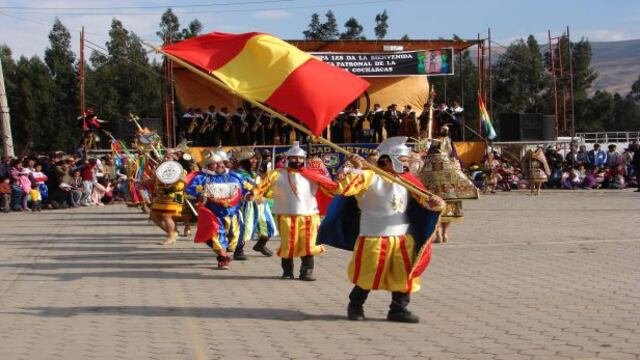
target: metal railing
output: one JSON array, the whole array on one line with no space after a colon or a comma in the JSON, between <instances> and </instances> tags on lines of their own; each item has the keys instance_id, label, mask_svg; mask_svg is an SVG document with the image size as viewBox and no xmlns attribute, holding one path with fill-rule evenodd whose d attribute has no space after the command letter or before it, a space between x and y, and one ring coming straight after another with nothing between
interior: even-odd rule
<instances>
[{"instance_id":1,"label":"metal railing","mask_svg":"<svg viewBox=\"0 0 640 360\"><path fill-rule=\"evenodd\" d=\"M594 132L576 133L576 137L580 138L582 143L598 143L602 144L615 143L629 143L633 140L640 141L640 132L636 131L636 132L627 131L625 132Z\"/></svg>"}]
</instances>

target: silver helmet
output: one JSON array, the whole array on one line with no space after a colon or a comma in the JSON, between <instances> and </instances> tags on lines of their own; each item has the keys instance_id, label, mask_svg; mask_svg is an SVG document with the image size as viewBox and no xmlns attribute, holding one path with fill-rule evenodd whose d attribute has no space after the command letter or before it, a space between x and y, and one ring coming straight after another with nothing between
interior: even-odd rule
<instances>
[{"instance_id":1,"label":"silver helmet","mask_svg":"<svg viewBox=\"0 0 640 360\"><path fill-rule=\"evenodd\" d=\"M300 146L300 145L299 141L295 141L292 147L284 154L288 157L295 156L301 157L305 157L305 159L307 155L306 153Z\"/></svg>"},{"instance_id":2,"label":"silver helmet","mask_svg":"<svg viewBox=\"0 0 640 360\"><path fill-rule=\"evenodd\" d=\"M407 137L401 136L397 137L392 137L387 139L380 143L377 149L380 156L387 155L391 159L394 171L398 173L404 173L404 167L402 163L399 159L400 157L407 156L407 157L411 155L411 148L406 145Z\"/></svg>"}]
</instances>

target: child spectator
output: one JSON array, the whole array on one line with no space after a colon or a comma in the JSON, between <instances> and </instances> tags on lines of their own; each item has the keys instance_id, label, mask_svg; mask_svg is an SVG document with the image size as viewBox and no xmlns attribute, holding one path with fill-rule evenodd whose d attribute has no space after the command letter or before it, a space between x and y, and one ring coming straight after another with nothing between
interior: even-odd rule
<instances>
[{"instance_id":1,"label":"child spectator","mask_svg":"<svg viewBox=\"0 0 640 360\"><path fill-rule=\"evenodd\" d=\"M40 212L41 210L42 198L40 192L36 183L33 183L31 189L29 193L29 196L31 200L32 211L35 212Z\"/></svg>"},{"instance_id":2,"label":"child spectator","mask_svg":"<svg viewBox=\"0 0 640 360\"><path fill-rule=\"evenodd\" d=\"M34 170L31 174L32 183L36 184L43 202L45 202L48 197L48 188L46 183L48 178L42 171L42 165L38 163L34 166Z\"/></svg>"},{"instance_id":3,"label":"child spectator","mask_svg":"<svg viewBox=\"0 0 640 360\"><path fill-rule=\"evenodd\" d=\"M15 179L22 190L21 201L21 205L23 210L28 210L27 201L27 195L31 188L30 174L29 170L23 167L23 163L17 159L12 162L12 166L10 172L12 178Z\"/></svg>"},{"instance_id":4,"label":"child spectator","mask_svg":"<svg viewBox=\"0 0 640 360\"><path fill-rule=\"evenodd\" d=\"M10 180L8 177L2 179L2 182L0 182L0 211L4 212L6 213L10 211L10 203L11 193Z\"/></svg>"},{"instance_id":5,"label":"child spectator","mask_svg":"<svg viewBox=\"0 0 640 360\"><path fill-rule=\"evenodd\" d=\"M23 205L23 199L25 196L19 179L15 178L11 178L10 184L11 192L11 199L10 204L11 210L16 211L23 211L22 203Z\"/></svg>"}]
</instances>

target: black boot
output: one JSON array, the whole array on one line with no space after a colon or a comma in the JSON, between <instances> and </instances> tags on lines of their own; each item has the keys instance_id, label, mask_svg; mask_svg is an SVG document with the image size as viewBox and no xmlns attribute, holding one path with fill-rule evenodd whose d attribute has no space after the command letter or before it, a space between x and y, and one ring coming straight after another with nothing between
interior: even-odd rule
<instances>
[{"instance_id":1,"label":"black boot","mask_svg":"<svg viewBox=\"0 0 640 360\"><path fill-rule=\"evenodd\" d=\"M419 323L419 318L406 309L410 301L410 297L409 293L397 292L392 292L392 301L390 305L390 309L387 316L387 320L396 322L409 323Z\"/></svg>"},{"instance_id":2,"label":"black boot","mask_svg":"<svg viewBox=\"0 0 640 360\"><path fill-rule=\"evenodd\" d=\"M315 281L316 279L313 275L314 261L314 257L311 255L307 256L305 256L301 258L302 264L301 264L299 280L308 281Z\"/></svg>"},{"instance_id":3,"label":"black boot","mask_svg":"<svg viewBox=\"0 0 640 360\"><path fill-rule=\"evenodd\" d=\"M233 259L241 261L248 260L248 257L246 256L242 247L237 247L233 254Z\"/></svg>"},{"instance_id":4,"label":"black boot","mask_svg":"<svg viewBox=\"0 0 640 360\"><path fill-rule=\"evenodd\" d=\"M291 258L282 258L281 261L281 265L283 270L282 279L294 279L294 273L293 275L294 266L293 259Z\"/></svg>"},{"instance_id":5,"label":"black boot","mask_svg":"<svg viewBox=\"0 0 640 360\"><path fill-rule=\"evenodd\" d=\"M245 242L241 239L240 238L235 248L233 251L233 259L243 261L248 260L248 258L245 254L244 252L244 248Z\"/></svg>"},{"instance_id":6,"label":"black boot","mask_svg":"<svg viewBox=\"0 0 640 360\"><path fill-rule=\"evenodd\" d=\"M370 291L369 290L365 290L356 285L352 290L349 296L350 301L348 305L348 320L360 321L365 320L363 305L367 298Z\"/></svg>"},{"instance_id":7,"label":"black boot","mask_svg":"<svg viewBox=\"0 0 640 360\"><path fill-rule=\"evenodd\" d=\"M255 246L254 244L253 250L261 253L265 256L270 257L273 255L272 251L267 248L266 244L269 240L269 238L265 236L260 236L256 244Z\"/></svg>"}]
</instances>

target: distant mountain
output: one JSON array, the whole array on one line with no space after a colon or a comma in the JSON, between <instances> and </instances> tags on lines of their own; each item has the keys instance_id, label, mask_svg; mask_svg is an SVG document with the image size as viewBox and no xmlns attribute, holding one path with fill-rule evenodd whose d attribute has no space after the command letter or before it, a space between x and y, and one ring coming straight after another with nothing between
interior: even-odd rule
<instances>
[{"instance_id":1,"label":"distant mountain","mask_svg":"<svg viewBox=\"0 0 640 360\"><path fill-rule=\"evenodd\" d=\"M640 39L611 42L591 42L592 50L592 67L598 72L598 76L591 90L592 93L598 90L605 90L611 93L617 92L624 95L629 92L632 84L640 77ZM497 46L491 51L495 54L503 54L505 49ZM540 44L541 51L544 53L548 50L547 44ZM495 64L498 60L500 56L493 56L492 63ZM475 63L475 50L473 50L473 59Z\"/></svg>"},{"instance_id":2,"label":"distant mountain","mask_svg":"<svg viewBox=\"0 0 640 360\"><path fill-rule=\"evenodd\" d=\"M617 92L624 94L629 92L632 84L640 77L640 39L632 40L612 42L591 42L592 50L592 65L599 75L593 87L592 91L601 90L606 90L612 93Z\"/></svg>"}]
</instances>

